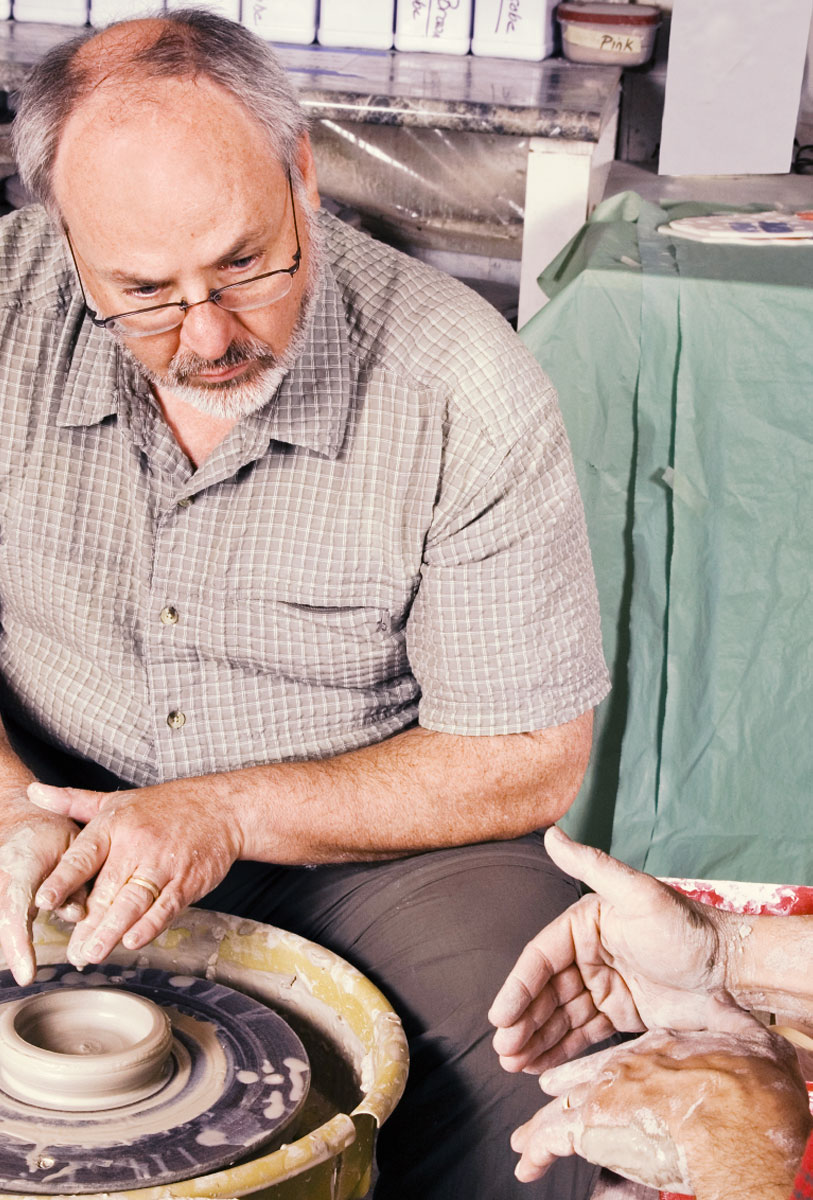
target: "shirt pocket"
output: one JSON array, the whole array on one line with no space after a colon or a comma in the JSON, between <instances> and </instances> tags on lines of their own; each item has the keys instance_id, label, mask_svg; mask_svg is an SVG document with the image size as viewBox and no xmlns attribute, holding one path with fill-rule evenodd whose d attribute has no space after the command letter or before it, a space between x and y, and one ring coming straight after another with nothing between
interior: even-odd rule
<instances>
[{"instance_id":1,"label":"shirt pocket","mask_svg":"<svg viewBox=\"0 0 813 1200\"><path fill-rule=\"evenodd\" d=\"M224 593L217 618L210 627L222 655L233 668L280 675L294 681L319 687L366 689L379 687L410 673L405 644L405 626L414 588L377 585L360 595L355 585L346 589L336 583L318 590L310 588L307 593L276 587L273 595L240 591ZM203 631L198 639L199 650L206 652L206 637ZM208 649L217 654L216 643Z\"/></svg>"}]
</instances>

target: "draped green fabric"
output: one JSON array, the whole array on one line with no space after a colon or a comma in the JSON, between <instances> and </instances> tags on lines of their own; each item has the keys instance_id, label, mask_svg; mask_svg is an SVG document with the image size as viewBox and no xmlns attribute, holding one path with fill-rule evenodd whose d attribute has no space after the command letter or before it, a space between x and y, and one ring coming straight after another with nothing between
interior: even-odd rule
<instances>
[{"instance_id":1,"label":"draped green fabric","mask_svg":"<svg viewBox=\"0 0 813 1200\"><path fill-rule=\"evenodd\" d=\"M552 301L522 329L522 337L557 386L584 499L602 609L604 646L615 687L598 712L593 762L579 797L564 823L570 832L653 874L813 884L813 247L712 245L680 240L658 230L667 220L712 209L695 203L660 207L627 192L604 203L539 280Z\"/></svg>"}]
</instances>

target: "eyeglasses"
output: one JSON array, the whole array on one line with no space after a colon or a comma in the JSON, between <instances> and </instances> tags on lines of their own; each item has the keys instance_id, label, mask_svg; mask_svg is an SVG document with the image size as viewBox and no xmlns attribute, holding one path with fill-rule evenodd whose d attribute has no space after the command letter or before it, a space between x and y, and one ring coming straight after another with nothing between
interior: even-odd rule
<instances>
[{"instance_id":1,"label":"eyeglasses","mask_svg":"<svg viewBox=\"0 0 813 1200\"><path fill-rule=\"evenodd\" d=\"M214 289L202 300L191 303L184 300L152 306L102 318L88 303L69 233L66 228L65 234L79 281L86 310L94 326L136 338L156 335L167 332L181 325L187 312L194 307L211 302L228 312L245 312L269 306L284 298L291 291L294 276L300 267L301 250L291 175L289 171L288 180L296 243L292 265Z\"/></svg>"}]
</instances>

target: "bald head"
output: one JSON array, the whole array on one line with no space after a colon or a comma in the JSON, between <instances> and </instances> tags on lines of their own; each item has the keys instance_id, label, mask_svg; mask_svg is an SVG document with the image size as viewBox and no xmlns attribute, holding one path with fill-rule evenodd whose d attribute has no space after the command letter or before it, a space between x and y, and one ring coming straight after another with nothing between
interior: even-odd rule
<instances>
[{"instance_id":1,"label":"bald head","mask_svg":"<svg viewBox=\"0 0 813 1200\"><path fill-rule=\"evenodd\" d=\"M108 76L124 76L136 69L140 56L150 51L170 27L165 18L157 17L119 22L93 35L79 45L73 60L75 73L83 75L90 86L98 86ZM173 33L179 43L190 40L191 31L180 26Z\"/></svg>"},{"instance_id":2,"label":"bald head","mask_svg":"<svg viewBox=\"0 0 813 1200\"><path fill-rule=\"evenodd\" d=\"M152 107L160 121L158 98L173 84L181 107L185 88L191 97L201 84L212 87L223 102L238 105L266 139L271 154L285 171L295 166L297 150L308 125L292 87L270 47L244 27L209 12L191 9L171 12L159 17L120 22L92 35L85 34L54 49L34 70L24 88L14 130L15 151L24 186L58 218L59 214L54 177L62 139L83 115L110 126L126 121L133 106ZM163 113L168 120L171 111L164 107Z\"/></svg>"}]
</instances>

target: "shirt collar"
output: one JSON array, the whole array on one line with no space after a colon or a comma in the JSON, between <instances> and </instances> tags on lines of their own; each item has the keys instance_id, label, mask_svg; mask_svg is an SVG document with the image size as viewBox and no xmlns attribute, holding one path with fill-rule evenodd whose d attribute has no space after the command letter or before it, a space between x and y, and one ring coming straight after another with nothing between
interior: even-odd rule
<instances>
[{"instance_id":1,"label":"shirt collar","mask_svg":"<svg viewBox=\"0 0 813 1200\"><path fill-rule=\"evenodd\" d=\"M114 341L106 332L93 326L89 318L82 319L84 312L83 302L78 297L78 312L73 306L66 317L57 352L54 385L62 388L56 423L61 427L90 426L98 423L117 411L121 384L121 376L118 350Z\"/></svg>"},{"instance_id":2,"label":"shirt collar","mask_svg":"<svg viewBox=\"0 0 813 1200\"><path fill-rule=\"evenodd\" d=\"M302 447L332 458L336 458L343 444L349 416L353 383L353 374L345 312L340 292L332 271L326 261L317 285L317 294L303 349L292 370L285 376L272 402L242 423L246 428L265 429L270 439Z\"/></svg>"},{"instance_id":3,"label":"shirt collar","mask_svg":"<svg viewBox=\"0 0 813 1200\"><path fill-rule=\"evenodd\" d=\"M348 334L342 297L329 263L325 261L317 285L317 296L301 354L267 406L242 421L246 436L252 440L265 433L269 439L309 449L335 459L343 443L351 405L352 375ZM112 337L86 319L82 321L74 340L75 321L68 319L63 337L66 344L58 359L67 363L57 421L60 426L91 426L118 410L122 390L135 385Z\"/></svg>"}]
</instances>

